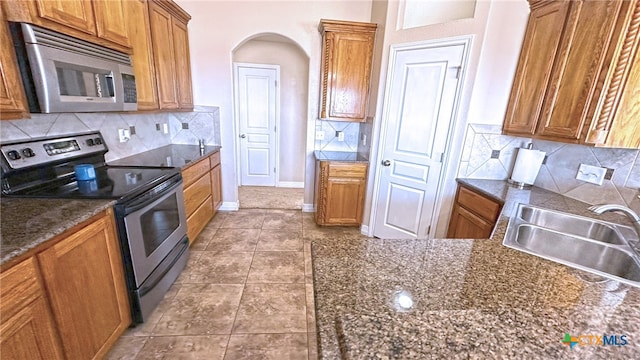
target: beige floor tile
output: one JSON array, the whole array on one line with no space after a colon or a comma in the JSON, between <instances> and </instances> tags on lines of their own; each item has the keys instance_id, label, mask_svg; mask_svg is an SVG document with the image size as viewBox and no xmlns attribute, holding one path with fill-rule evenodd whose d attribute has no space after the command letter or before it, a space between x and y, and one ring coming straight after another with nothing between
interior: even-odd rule
<instances>
[{"instance_id":1,"label":"beige floor tile","mask_svg":"<svg viewBox=\"0 0 640 360\"><path fill-rule=\"evenodd\" d=\"M205 228L210 228L215 229L219 228L226 219L232 212L222 211L218 211L214 217L210 221Z\"/></svg>"},{"instance_id":2,"label":"beige floor tile","mask_svg":"<svg viewBox=\"0 0 640 360\"><path fill-rule=\"evenodd\" d=\"M203 251L217 232L218 228L209 227L205 227L203 230L190 245L190 251Z\"/></svg>"},{"instance_id":3,"label":"beige floor tile","mask_svg":"<svg viewBox=\"0 0 640 360\"><path fill-rule=\"evenodd\" d=\"M222 284L244 284L247 278L253 257L253 252L243 252L220 254L214 252L204 251L198 259L185 269L177 281L180 283L199 283Z\"/></svg>"},{"instance_id":4,"label":"beige floor tile","mask_svg":"<svg viewBox=\"0 0 640 360\"><path fill-rule=\"evenodd\" d=\"M304 269L304 261L302 252L283 251L265 252L256 251L255 253L247 279L247 283L303 283L305 278Z\"/></svg>"},{"instance_id":5,"label":"beige floor tile","mask_svg":"<svg viewBox=\"0 0 640 360\"><path fill-rule=\"evenodd\" d=\"M233 334L246 333L281 333L306 332L306 309L305 288L304 284L246 284L233 328Z\"/></svg>"},{"instance_id":6,"label":"beige floor tile","mask_svg":"<svg viewBox=\"0 0 640 360\"><path fill-rule=\"evenodd\" d=\"M121 337L116 343L110 350L104 359L111 360L134 360L147 341L149 337Z\"/></svg>"},{"instance_id":7,"label":"beige floor tile","mask_svg":"<svg viewBox=\"0 0 640 360\"><path fill-rule=\"evenodd\" d=\"M250 229L259 229L262 227L265 215L265 210L259 209L241 209L236 212L231 212L227 214L227 216L222 223L220 227L223 228Z\"/></svg>"},{"instance_id":8,"label":"beige floor tile","mask_svg":"<svg viewBox=\"0 0 640 360\"><path fill-rule=\"evenodd\" d=\"M305 242L303 246L304 265L305 267L305 283L311 284L313 281L312 268L311 247L311 243L309 242Z\"/></svg>"},{"instance_id":9,"label":"beige floor tile","mask_svg":"<svg viewBox=\"0 0 640 360\"><path fill-rule=\"evenodd\" d=\"M273 209L302 209L304 194L304 189L300 188L266 187L264 186L238 186L239 205L241 209L246 208Z\"/></svg>"},{"instance_id":10,"label":"beige floor tile","mask_svg":"<svg viewBox=\"0 0 640 360\"><path fill-rule=\"evenodd\" d=\"M175 359L194 360L198 359L209 360L223 360L229 336L227 335L212 335L208 336L162 336L150 337L143 348L137 356L136 360L157 359Z\"/></svg>"},{"instance_id":11,"label":"beige floor tile","mask_svg":"<svg viewBox=\"0 0 640 360\"><path fill-rule=\"evenodd\" d=\"M302 221L303 229L319 229L320 227L316 224L315 219L315 213L302 213Z\"/></svg>"},{"instance_id":12,"label":"beige floor tile","mask_svg":"<svg viewBox=\"0 0 640 360\"><path fill-rule=\"evenodd\" d=\"M176 280L174 284L179 284L184 282L184 281L198 264L198 260L204 252L202 251L190 251L189 258L185 267Z\"/></svg>"},{"instance_id":13,"label":"beige floor tile","mask_svg":"<svg viewBox=\"0 0 640 360\"><path fill-rule=\"evenodd\" d=\"M260 229L219 229L213 237L205 249L205 251L211 251L219 253L238 252L253 252L256 247L260 233Z\"/></svg>"},{"instance_id":14,"label":"beige floor tile","mask_svg":"<svg viewBox=\"0 0 640 360\"><path fill-rule=\"evenodd\" d=\"M315 331L314 332L310 332L307 334L308 340L308 356L309 360L315 360L319 359L318 352L318 347L317 340L318 342L317 334Z\"/></svg>"},{"instance_id":15,"label":"beige floor tile","mask_svg":"<svg viewBox=\"0 0 640 360\"><path fill-rule=\"evenodd\" d=\"M231 335L225 358L225 360L248 359L275 360L296 359L306 360L308 355L307 344L307 334L301 333L293 334L262 334L240 335Z\"/></svg>"},{"instance_id":16,"label":"beige floor tile","mask_svg":"<svg viewBox=\"0 0 640 360\"><path fill-rule=\"evenodd\" d=\"M263 229L260 234L258 243L256 249L258 251L303 251L302 230L282 229Z\"/></svg>"},{"instance_id":17,"label":"beige floor tile","mask_svg":"<svg viewBox=\"0 0 640 360\"><path fill-rule=\"evenodd\" d=\"M307 310L306 314L307 324L307 332L316 332L315 311L315 304L314 299L315 301L313 286L312 284L305 284L306 296L306 302Z\"/></svg>"},{"instance_id":18,"label":"beige floor tile","mask_svg":"<svg viewBox=\"0 0 640 360\"><path fill-rule=\"evenodd\" d=\"M183 284L175 297L170 303L169 308L164 314L154 329L153 334L157 336L162 335L197 335L230 334L242 293L243 285L193 284Z\"/></svg>"},{"instance_id":19,"label":"beige floor tile","mask_svg":"<svg viewBox=\"0 0 640 360\"><path fill-rule=\"evenodd\" d=\"M293 229L298 230L302 229L302 215L301 211L297 210L266 210L264 220L262 227L264 229Z\"/></svg>"}]
</instances>

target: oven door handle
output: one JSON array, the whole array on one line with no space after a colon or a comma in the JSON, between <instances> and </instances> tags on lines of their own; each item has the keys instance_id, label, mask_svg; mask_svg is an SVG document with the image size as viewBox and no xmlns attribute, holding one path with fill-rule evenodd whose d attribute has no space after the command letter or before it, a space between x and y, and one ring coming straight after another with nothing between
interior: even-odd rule
<instances>
[{"instance_id":1,"label":"oven door handle","mask_svg":"<svg viewBox=\"0 0 640 360\"><path fill-rule=\"evenodd\" d=\"M151 204L163 198L168 194L174 191L178 187L182 184L182 179L180 176L177 181L170 182L162 189L156 193L151 195L147 192L137 198L133 199L125 205L124 214L129 214L138 210L142 209Z\"/></svg>"}]
</instances>

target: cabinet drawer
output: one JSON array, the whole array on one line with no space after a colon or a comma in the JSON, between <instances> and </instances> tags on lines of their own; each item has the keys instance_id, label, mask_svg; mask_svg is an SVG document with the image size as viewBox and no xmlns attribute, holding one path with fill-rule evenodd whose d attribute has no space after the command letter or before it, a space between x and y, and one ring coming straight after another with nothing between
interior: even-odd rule
<instances>
[{"instance_id":1,"label":"cabinet drawer","mask_svg":"<svg viewBox=\"0 0 640 360\"><path fill-rule=\"evenodd\" d=\"M183 179L185 189L189 185L194 182L198 179L203 175L209 171L210 167L209 160L206 158L201 160L184 170L182 172Z\"/></svg>"},{"instance_id":2,"label":"cabinet drawer","mask_svg":"<svg viewBox=\"0 0 640 360\"><path fill-rule=\"evenodd\" d=\"M3 319L7 319L22 309L27 304L41 296L42 291L38 282L37 273L33 258L30 258L12 267L8 271L4 271L0 276L0 281L2 284L2 292L3 296L0 308L0 315Z\"/></svg>"},{"instance_id":3,"label":"cabinet drawer","mask_svg":"<svg viewBox=\"0 0 640 360\"><path fill-rule=\"evenodd\" d=\"M466 188L461 186L458 193L457 203L485 219L491 222L495 222L498 216L501 205L492 200L476 193Z\"/></svg>"},{"instance_id":4,"label":"cabinet drawer","mask_svg":"<svg viewBox=\"0 0 640 360\"><path fill-rule=\"evenodd\" d=\"M191 215L202 203L206 199L211 195L211 179L209 175L203 176L184 190L184 194L185 208L187 216Z\"/></svg>"},{"instance_id":5,"label":"cabinet drawer","mask_svg":"<svg viewBox=\"0 0 640 360\"><path fill-rule=\"evenodd\" d=\"M195 211L192 215L188 217L187 222L187 231L190 244L195 240L198 235L208 223L213 216L213 207L211 197L209 197Z\"/></svg>"},{"instance_id":6,"label":"cabinet drawer","mask_svg":"<svg viewBox=\"0 0 640 360\"><path fill-rule=\"evenodd\" d=\"M365 178L367 170L367 164L360 164L338 163L329 163L329 177L355 178Z\"/></svg>"},{"instance_id":7,"label":"cabinet drawer","mask_svg":"<svg viewBox=\"0 0 640 360\"><path fill-rule=\"evenodd\" d=\"M209 157L210 161L210 168L214 168L216 166L220 164L220 152L216 152Z\"/></svg>"}]
</instances>

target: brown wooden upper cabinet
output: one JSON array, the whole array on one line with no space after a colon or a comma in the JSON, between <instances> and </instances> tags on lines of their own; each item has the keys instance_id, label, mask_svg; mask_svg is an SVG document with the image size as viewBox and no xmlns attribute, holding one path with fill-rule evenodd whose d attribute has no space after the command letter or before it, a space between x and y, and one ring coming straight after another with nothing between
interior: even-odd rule
<instances>
[{"instance_id":1,"label":"brown wooden upper cabinet","mask_svg":"<svg viewBox=\"0 0 640 360\"><path fill-rule=\"evenodd\" d=\"M369 92L374 41L377 24L329 20L323 19L320 23L319 30L322 34L321 97L320 111L319 118L327 120L350 121L366 121L366 111Z\"/></svg>"},{"instance_id":2,"label":"brown wooden upper cabinet","mask_svg":"<svg viewBox=\"0 0 640 360\"><path fill-rule=\"evenodd\" d=\"M122 51L131 53L130 44L125 19L124 0L23 0L19 1L2 1L7 14L7 19L11 21L32 23L53 30Z\"/></svg>"},{"instance_id":3,"label":"brown wooden upper cabinet","mask_svg":"<svg viewBox=\"0 0 640 360\"><path fill-rule=\"evenodd\" d=\"M23 90L22 84L16 62L15 55L8 27L2 10L0 7L0 120L21 118L28 115L27 105Z\"/></svg>"},{"instance_id":4,"label":"brown wooden upper cabinet","mask_svg":"<svg viewBox=\"0 0 640 360\"><path fill-rule=\"evenodd\" d=\"M193 102L187 24L191 16L173 2L164 0L151 0L149 4L149 11L151 42L153 53L159 105L159 109L193 109Z\"/></svg>"},{"instance_id":5,"label":"brown wooden upper cabinet","mask_svg":"<svg viewBox=\"0 0 640 360\"><path fill-rule=\"evenodd\" d=\"M596 146L634 148L640 147L640 91L640 66L638 62L638 44L640 40L640 1L600 1L596 0L552 1L530 0L531 11L510 97L503 129L504 134L524 136L563 142L591 144Z\"/></svg>"}]
</instances>

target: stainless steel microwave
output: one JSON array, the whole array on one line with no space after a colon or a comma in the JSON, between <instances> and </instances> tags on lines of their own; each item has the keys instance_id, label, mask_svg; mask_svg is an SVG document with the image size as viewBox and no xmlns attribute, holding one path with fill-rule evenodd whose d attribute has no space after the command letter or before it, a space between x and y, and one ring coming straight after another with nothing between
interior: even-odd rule
<instances>
[{"instance_id":1,"label":"stainless steel microwave","mask_svg":"<svg viewBox=\"0 0 640 360\"><path fill-rule=\"evenodd\" d=\"M137 99L135 78L130 55L53 31L25 23L10 23L10 28L29 107L31 113L84 112L133 111L137 110Z\"/></svg>"}]
</instances>

